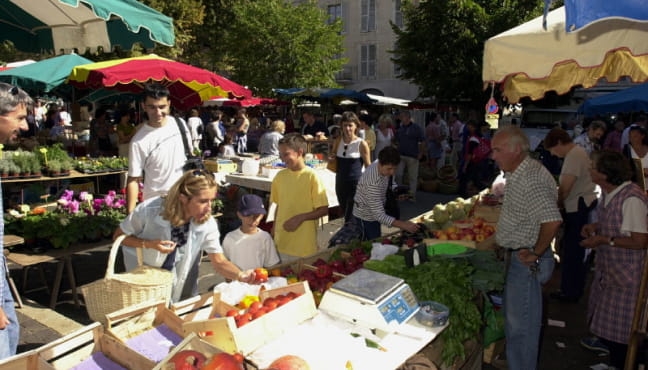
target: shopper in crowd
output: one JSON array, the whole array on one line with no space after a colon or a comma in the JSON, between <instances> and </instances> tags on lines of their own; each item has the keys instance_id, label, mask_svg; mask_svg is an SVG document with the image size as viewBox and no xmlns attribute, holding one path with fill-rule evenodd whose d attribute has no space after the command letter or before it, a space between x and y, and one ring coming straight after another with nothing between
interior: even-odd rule
<instances>
[{"instance_id":1,"label":"shopper in crowd","mask_svg":"<svg viewBox=\"0 0 648 370\"><path fill-rule=\"evenodd\" d=\"M381 224L390 227L397 227L405 231L414 232L418 231L418 225L409 221L402 221L386 214L385 210L386 194L389 180L395 173L401 159L399 152L393 147L389 146L378 152L378 160L372 163L363 173L358 183L354 199L353 215L362 231L362 240L371 240L380 237L381 233Z\"/></svg>"},{"instance_id":2,"label":"shopper in crowd","mask_svg":"<svg viewBox=\"0 0 648 370\"><path fill-rule=\"evenodd\" d=\"M236 156L236 152L233 144L234 140L234 135L231 133L227 133L223 141L219 144L218 149L218 156L222 158L230 158Z\"/></svg>"},{"instance_id":3,"label":"shopper in crowd","mask_svg":"<svg viewBox=\"0 0 648 370\"><path fill-rule=\"evenodd\" d=\"M198 109L194 108L189 111L190 113L187 121L187 125L188 125L193 146L194 149L199 148L203 137L204 127L202 119L200 118Z\"/></svg>"},{"instance_id":4,"label":"shopper in crowd","mask_svg":"<svg viewBox=\"0 0 648 370\"><path fill-rule=\"evenodd\" d=\"M118 136L118 155L121 157L128 157L128 154L131 140L135 134L137 130L133 123L133 114L132 110L128 107L121 107L118 112L117 117L118 123L116 127L116 131Z\"/></svg>"},{"instance_id":5,"label":"shopper in crowd","mask_svg":"<svg viewBox=\"0 0 648 370\"><path fill-rule=\"evenodd\" d=\"M631 127L638 126L645 128L643 129L648 129L648 117L644 114L640 114L639 116L638 114L636 121L629 126L625 128L622 134L621 141L621 148L625 147L629 142L629 131Z\"/></svg>"},{"instance_id":6,"label":"shopper in crowd","mask_svg":"<svg viewBox=\"0 0 648 370\"><path fill-rule=\"evenodd\" d=\"M606 150L610 150L614 151L621 152L623 148L621 145L622 134L625 128L625 123L621 118L615 122L614 128L615 129L607 133L602 149Z\"/></svg>"},{"instance_id":7,"label":"shopper in crowd","mask_svg":"<svg viewBox=\"0 0 648 370\"><path fill-rule=\"evenodd\" d=\"M596 205L597 196L595 192L595 186L590 175L590 159L585 149L573 142L569 134L561 128L553 128L544 139L544 147L553 155L564 159L559 179L558 196L558 206L564 210L564 230L560 250L561 277L560 290L551 294L552 298L567 302L577 302L583 294L587 270L585 262L585 249L580 246L582 239L580 232L583 226L588 223L590 214Z\"/></svg>"},{"instance_id":8,"label":"shopper in crowd","mask_svg":"<svg viewBox=\"0 0 648 370\"><path fill-rule=\"evenodd\" d=\"M573 140L574 143L583 147L588 154L589 155L595 151L600 150L600 144L599 142L605 133L606 129L606 124L602 121L592 121L587 128L587 130L578 136Z\"/></svg>"},{"instance_id":9,"label":"shopper in crowd","mask_svg":"<svg viewBox=\"0 0 648 370\"><path fill-rule=\"evenodd\" d=\"M561 216L557 205L558 197L555 181L549 172L540 163L529 156L529 140L518 126L508 126L497 130L492 142L492 157L506 175L506 194L497 225L496 239L498 244L507 250L506 256L508 260L504 297L505 331L507 340L506 355L509 369L532 370L537 368L540 332L542 321L542 285L551 277L554 266L553 254L550 245L558 230L561 222Z\"/></svg>"},{"instance_id":10,"label":"shopper in crowd","mask_svg":"<svg viewBox=\"0 0 648 370\"><path fill-rule=\"evenodd\" d=\"M306 151L306 142L302 135L294 133L284 136L279 142L279 150L280 156L287 168L279 172L272 181L270 201L277 205L275 221L273 227L273 234L276 245L280 253L296 256L306 256L317 252L317 220L328 214L328 201L325 188L315 171L305 164L304 155Z\"/></svg>"},{"instance_id":11,"label":"shopper in crowd","mask_svg":"<svg viewBox=\"0 0 648 370\"><path fill-rule=\"evenodd\" d=\"M268 131L261 137L259 145L259 152L262 157L279 157L279 142L283 136L285 129L285 123L280 120L276 120L272 122L269 133Z\"/></svg>"},{"instance_id":12,"label":"shopper in crowd","mask_svg":"<svg viewBox=\"0 0 648 370\"><path fill-rule=\"evenodd\" d=\"M458 113L451 113L448 124L450 133L450 143L451 147L450 160L451 165L457 169L460 164L462 159L461 156L463 152L463 143L464 139L463 136L465 125L462 121L460 121Z\"/></svg>"},{"instance_id":13,"label":"shopper in crowd","mask_svg":"<svg viewBox=\"0 0 648 370\"><path fill-rule=\"evenodd\" d=\"M254 272L250 269L243 271L225 257L220 242L218 226L212 215L211 205L216 195L217 186L212 174L204 170L192 170L184 173L170 189L166 196L151 198L139 204L120 225L114 234L114 239L124 234L129 235L123 241L124 250L131 250L135 253L135 248L142 248L144 264L169 270L174 273L171 301L174 302L198 295L198 270L203 251L207 253L214 269L226 278L248 282L254 282Z\"/></svg>"},{"instance_id":14,"label":"shopper in crowd","mask_svg":"<svg viewBox=\"0 0 648 370\"><path fill-rule=\"evenodd\" d=\"M425 132L427 148L428 165L432 170L436 170L438 162L442 156L444 150L442 142L446 139L442 132L439 117L436 113L432 112L430 117L430 121L427 126Z\"/></svg>"},{"instance_id":15,"label":"shopper in crowd","mask_svg":"<svg viewBox=\"0 0 648 370\"><path fill-rule=\"evenodd\" d=\"M238 206L237 216L241 222L240 227L228 233L223 240L223 247L225 255L228 259L242 270L253 269L259 267L269 267L278 264L280 261L272 236L267 232L262 230L258 227L263 218L267 213L262 200L259 196L252 194L246 194L241 197Z\"/></svg>"},{"instance_id":16,"label":"shopper in crowd","mask_svg":"<svg viewBox=\"0 0 648 370\"><path fill-rule=\"evenodd\" d=\"M342 115L341 126L342 134L333 145L334 151L329 159L337 162L336 177L336 185L335 189L339 205L344 215L345 222L347 222L352 218L353 201L358 183L364 167L370 166L370 148L366 141L357 136L358 129L360 122L355 113L346 111Z\"/></svg>"},{"instance_id":17,"label":"shopper in crowd","mask_svg":"<svg viewBox=\"0 0 648 370\"><path fill-rule=\"evenodd\" d=\"M631 182L632 170L629 163L620 153L605 151L593 155L591 173L592 180L601 187L602 195L597 211L597 223L585 225L582 230L582 247L596 249L594 276L590 290L588 310L588 319L590 331L608 348L610 365L616 369L623 369L626 359L626 355L637 298L639 292L648 238L648 199L644 191ZM591 337L581 342L590 348L593 343Z\"/></svg>"},{"instance_id":18,"label":"shopper in crowd","mask_svg":"<svg viewBox=\"0 0 648 370\"><path fill-rule=\"evenodd\" d=\"M459 173L459 194L463 197L468 197L472 194L468 194L468 185L472 183L476 190L480 191L488 186L487 180L490 176L489 163L489 156L491 152L490 144L490 140L483 138L481 132L480 126L475 120L470 120L466 123L467 131L466 138L465 153Z\"/></svg>"},{"instance_id":19,"label":"shopper in crowd","mask_svg":"<svg viewBox=\"0 0 648 370\"><path fill-rule=\"evenodd\" d=\"M644 181L648 181L648 131L641 126L637 125L630 128L629 133L629 144L624 147L623 153L629 160L640 160L641 162L642 173L637 173L634 177L635 180L639 180L643 175Z\"/></svg>"},{"instance_id":20,"label":"shopper in crowd","mask_svg":"<svg viewBox=\"0 0 648 370\"><path fill-rule=\"evenodd\" d=\"M409 192L409 198L412 202L416 200L416 193L418 182L418 178L419 162L425 152L425 136L422 128L412 121L409 111L401 111L400 116L401 123L396 133L395 140L401 158L396 175L396 183L403 184L404 173L407 168Z\"/></svg>"},{"instance_id":21,"label":"shopper in crowd","mask_svg":"<svg viewBox=\"0 0 648 370\"><path fill-rule=\"evenodd\" d=\"M95 110L95 118L90 123L90 136L91 152L98 156L107 156L111 155L113 148L110 138L110 134L112 129L112 125L109 119L106 108L101 107ZM64 121L61 120L61 126Z\"/></svg>"},{"instance_id":22,"label":"shopper in crowd","mask_svg":"<svg viewBox=\"0 0 648 370\"><path fill-rule=\"evenodd\" d=\"M247 133L250 127L250 122L247 116L246 109L241 107L237 112L235 120L235 124L236 134L234 145L237 154L242 154L247 152Z\"/></svg>"},{"instance_id":23,"label":"shopper in crowd","mask_svg":"<svg viewBox=\"0 0 648 370\"><path fill-rule=\"evenodd\" d=\"M376 140L376 134L372 127L373 122L371 116L368 114L362 114L358 117L360 124L359 129L364 131L364 135L363 139L367 142L370 152L370 160L374 161L373 160L375 156Z\"/></svg>"},{"instance_id":24,"label":"shopper in crowd","mask_svg":"<svg viewBox=\"0 0 648 370\"><path fill-rule=\"evenodd\" d=\"M56 104L50 104L48 111L47 109L46 119L44 124L44 128L49 130L58 125L60 119L58 107Z\"/></svg>"},{"instance_id":25,"label":"shopper in crowd","mask_svg":"<svg viewBox=\"0 0 648 370\"><path fill-rule=\"evenodd\" d=\"M224 125L223 119L223 112L217 109L209 120L206 127L204 138L206 138L205 143L205 149L211 151L212 155L218 152L218 147L223 141L226 133L226 129Z\"/></svg>"},{"instance_id":26,"label":"shopper in crowd","mask_svg":"<svg viewBox=\"0 0 648 370\"><path fill-rule=\"evenodd\" d=\"M143 200L157 196L164 195L168 190L183 174L183 167L186 161L185 149L179 126L184 123L170 114L170 92L165 86L156 83L144 85L142 108L148 118L140 127L132 138L129 153L129 163L127 193L127 209L129 213L135 208L140 183L143 179ZM185 125L184 131L187 142L191 143L189 132Z\"/></svg>"},{"instance_id":27,"label":"shopper in crowd","mask_svg":"<svg viewBox=\"0 0 648 370\"><path fill-rule=\"evenodd\" d=\"M4 233L4 219L0 218L0 360L15 355L20 337L20 327L15 310L15 304L7 279L8 273L2 237ZM28 110L32 103L32 99L21 89L5 83L0 83L0 143L5 144L15 143L18 139L20 132L28 129L26 118ZM2 209L2 189L0 185L0 209Z\"/></svg>"},{"instance_id":28,"label":"shopper in crowd","mask_svg":"<svg viewBox=\"0 0 648 370\"><path fill-rule=\"evenodd\" d=\"M329 136L329 132L327 127L324 122L317 120L314 113L307 111L302 114L303 121L302 134L308 138L315 138L323 136Z\"/></svg>"},{"instance_id":29,"label":"shopper in crowd","mask_svg":"<svg viewBox=\"0 0 648 370\"><path fill-rule=\"evenodd\" d=\"M394 134L393 129L393 121L391 115L385 113L380 116L378 120L378 127L376 130L376 146L375 151L376 155L386 147L393 145Z\"/></svg>"}]
</instances>

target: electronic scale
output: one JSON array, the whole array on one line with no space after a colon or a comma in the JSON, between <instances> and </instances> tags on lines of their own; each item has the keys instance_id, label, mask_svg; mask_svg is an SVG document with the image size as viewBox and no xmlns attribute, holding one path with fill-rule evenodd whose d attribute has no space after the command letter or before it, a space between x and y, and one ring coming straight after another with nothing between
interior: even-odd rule
<instances>
[{"instance_id":1,"label":"electronic scale","mask_svg":"<svg viewBox=\"0 0 648 370\"><path fill-rule=\"evenodd\" d=\"M397 332L400 325L406 322L419 311L419 306L416 298L410 287L402 279L366 269L359 269L345 278L334 283L324 294L320 304L319 309L331 315L366 327L370 329L377 329L389 333Z\"/></svg>"}]
</instances>

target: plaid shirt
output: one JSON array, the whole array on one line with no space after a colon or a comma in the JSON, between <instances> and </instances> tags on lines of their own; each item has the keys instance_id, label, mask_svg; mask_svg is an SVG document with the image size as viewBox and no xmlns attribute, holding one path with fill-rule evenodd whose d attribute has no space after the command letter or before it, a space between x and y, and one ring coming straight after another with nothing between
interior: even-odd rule
<instances>
[{"instance_id":1,"label":"plaid shirt","mask_svg":"<svg viewBox=\"0 0 648 370\"><path fill-rule=\"evenodd\" d=\"M557 204L558 195L556 182L546 168L537 161L527 156L512 173L506 173L506 183L501 213L497 226L496 240L499 245L505 248L514 249L534 247L539 235L541 224L562 220Z\"/></svg>"},{"instance_id":2,"label":"plaid shirt","mask_svg":"<svg viewBox=\"0 0 648 370\"><path fill-rule=\"evenodd\" d=\"M636 302L640 287L640 283L646 251L616 247L605 244L597 247L595 276L592 283L588 307L588 318L590 322L590 329L593 334L611 341L622 343L628 343ZM597 209L599 224L598 234L617 238L624 237L620 229L624 219L623 208L624 201L631 197L636 197L648 205L648 199L643 191L635 184L628 184L610 199L606 207L605 202L608 194L603 193L603 198ZM648 217L644 216L643 222L648 222Z\"/></svg>"}]
</instances>

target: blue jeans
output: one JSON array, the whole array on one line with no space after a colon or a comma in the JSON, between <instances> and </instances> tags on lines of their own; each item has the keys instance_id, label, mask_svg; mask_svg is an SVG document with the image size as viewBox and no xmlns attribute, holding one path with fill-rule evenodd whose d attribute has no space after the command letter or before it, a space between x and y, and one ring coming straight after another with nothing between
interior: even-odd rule
<instances>
[{"instance_id":1,"label":"blue jeans","mask_svg":"<svg viewBox=\"0 0 648 370\"><path fill-rule=\"evenodd\" d=\"M542 319L542 285L551 277L554 267L553 253L549 247L541 258L537 273L533 272L518 259L518 252L511 252L504 294L504 302L506 345L506 353L509 370L536 370L539 347L539 342Z\"/></svg>"},{"instance_id":2,"label":"blue jeans","mask_svg":"<svg viewBox=\"0 0 648 370\"><path fill-rule=\"evenodd\" d=\"M9 283L5 280L4 287L4 300L2 303L2 308L6 316L10 322L5 329L0 330L0 360L12 356L16 354L17 347L19 339L19 334L20 328L16 314L14 301L9 287ZM7 277L1 276L3 280Z\"/></svg>"},{"instance_id":3,"label":"blue jeans","mask_svg":"<svg viewBox=\"0 0 648 370\"><path fill-rule=\"evenodd\" d=\"M363 241L375 239L381 237L381 224L377 221L366 221L356 217L356 220L360 226L362 231L362 239Z\"/></svg>"}]
</instances>

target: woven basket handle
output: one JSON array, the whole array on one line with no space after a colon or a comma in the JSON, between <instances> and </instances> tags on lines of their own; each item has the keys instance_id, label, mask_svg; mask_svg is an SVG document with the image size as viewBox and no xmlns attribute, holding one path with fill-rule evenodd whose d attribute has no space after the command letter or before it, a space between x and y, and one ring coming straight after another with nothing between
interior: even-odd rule
<instances>
[{"instance_id":1,"label":"woven basket handle","mask_svg":"<svg viewBox=\"0 0 648 370\"><path fill-rule=\"evenodd\" d=\"M105 276L105 279L111 279L114 274L114 267L117 254L118 250L121 245L123 241L128 235L122 234L114 241L110 251L107 268ZM138 266L143 266L143 253L141 248L135 248L137 254L137 258Z\"/></svg>"}]
</instances>

